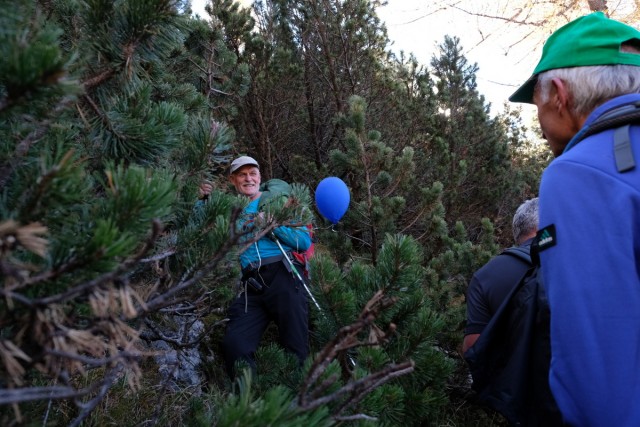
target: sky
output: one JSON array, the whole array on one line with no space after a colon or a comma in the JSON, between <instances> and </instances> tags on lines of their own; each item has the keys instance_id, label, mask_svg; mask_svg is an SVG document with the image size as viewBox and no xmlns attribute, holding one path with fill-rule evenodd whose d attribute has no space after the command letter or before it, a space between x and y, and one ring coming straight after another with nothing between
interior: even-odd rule
<instances>
[{"instance_id":1,"label":"sky","mask_svg":"<svg viewBox=\"0 0 640 427\"><path fill-rule=\"evenodd\" d=\"M389 0L388 5L380 8L377 13L385 23L392 44L391 49L395 52L403 51L413 53L422 64L429 65L433 55L438 53L437 46L443 42L446 35L458 37L469 64L477 63L479 69L476 75L478 90L492 105L492 111L496 112L501 110L508 97L530 76L541 55L541 48L537 47L534 39L522 43L518 48L509 48L509 43L514 44L520 37L516 32L507 33L499 21L476 18L455 9L441 10L430 14L430 8L421 0ZM530 112L536 109L532 106L519 104Z\"/></svg>"},{"instance_id":2,"label":"sky","mask_svg":"<svg viewBox=\"0 0 640 427\"><path fill-rule=\"evenodd\" d=\"M501 112L508 98L531 74L540 58L543 40L549 35L545 33L524 37L531 31L531 27L519 27L507 24L504 20L483 18L469 14L459 7L443 7L443 5L453 4L464 5L462 1L432 0L388 0L386 5L377 9L379 16L385 24L391 44L390 49L397 53L401 51L414 54L421 64L428 66L432 57L437 51L437 46L443 42L445 35L456 36L460 39L464 54L470 64L476 63L480 69L475 76L479 93L485 96L486 101L491 103L493 113ZM503 9L504 16L512 5L508 0L474 0L476 6L485 2L493 10ZM511 104L522 108L525 121L535 116L535 107L528 104ZM204 5L207 0L192 0L192 10L204 17ZM609 0L610 10L615 4L628 2L628 0ZM247 7L251 5L251 0L239 1Z\"/></svg>"}]
</instances>

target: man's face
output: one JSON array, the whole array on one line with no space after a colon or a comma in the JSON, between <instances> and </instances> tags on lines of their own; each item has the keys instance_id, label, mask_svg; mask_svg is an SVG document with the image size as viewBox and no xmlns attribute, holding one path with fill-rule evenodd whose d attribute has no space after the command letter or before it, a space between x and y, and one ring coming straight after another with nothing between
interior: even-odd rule
<instances>
[{"instance_id":1,"label":"man's face","mask_svg":"<svg viewBox=\"0 0 640 427\"><path fill-rule=\"evenodd\" d=\"M245 165L237 170L230 176L230 180L238 193L247 197L251 200L255 200L260 194L259 188L261 181L260 171L257 167L250 165Z\"/></svg>"},{"instance_id":2,"label":"man's face","mask_svg":"<svg viewBox=\"0 0 640 427\"><path fill-rule=\"evenodd\" d=\"M541 88L537 84L534 92L533 101L537 108L539 123L543 134L543 138L547 140L551 150L555 157L561 155L565 147L580 128L578 124L568 108L568 94L564 85L560 82L556 83L554 78L554 82L549 87L549 95L544 103L542 97L540 93Z\"/></svg>"}]
</instances>

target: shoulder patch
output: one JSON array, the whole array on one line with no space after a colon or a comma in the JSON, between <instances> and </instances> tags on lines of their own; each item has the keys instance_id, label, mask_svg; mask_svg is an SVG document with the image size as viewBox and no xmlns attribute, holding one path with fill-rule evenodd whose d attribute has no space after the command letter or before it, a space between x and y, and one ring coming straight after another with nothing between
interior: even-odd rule
<instances>
[{"instance_id":1,"label":"shoulder patch","mask_svg":"<svg viewBox=\"0 0 640 427\"><path fill-rule=\"evenodd\" d=\"M557 242L555 226L556 225L552 224L538 231L535 240L535 242L538 252L540 252L549 248L556 245Z\"/></svg>"}]
</instances>

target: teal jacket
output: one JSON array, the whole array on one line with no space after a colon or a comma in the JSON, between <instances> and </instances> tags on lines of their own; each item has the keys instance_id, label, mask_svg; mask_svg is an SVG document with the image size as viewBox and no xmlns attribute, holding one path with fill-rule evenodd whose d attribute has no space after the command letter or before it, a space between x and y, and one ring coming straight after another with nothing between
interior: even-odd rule
<instances>
[{"instance_id":1,"label":"teal jacket","mask_svg":"<svg viewBox=\"0 0 640 427\"><path fill-rule=\"evenodd\" d=\"M311 245L311 239L307 227L292 227L280 226L275 229L274 232L286 252L295 251L306 251ZM261 260L267 258L281 255L282 253L277 244L272 238L265 236L249 246L240 256L240 262L243 269L252 263L259 265ZM244 210L241 218L239 224L241 231L251 231L245 236L244 240L250 240L255 234L252 230L253 224L260 210L261 205L260 201L264 198L264 193L261 197L251 202Z\"/></svg>"}]
</instances>

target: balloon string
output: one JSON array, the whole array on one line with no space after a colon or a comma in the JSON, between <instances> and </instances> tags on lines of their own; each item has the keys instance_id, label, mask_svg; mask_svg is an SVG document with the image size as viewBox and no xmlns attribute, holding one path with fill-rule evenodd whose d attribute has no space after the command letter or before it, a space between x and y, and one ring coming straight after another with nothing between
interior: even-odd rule
<instances>
[{"instance_id":1,"label":"balloon string","mask_svg":"<svg viewBox=\"0 0 640 427\"><path fill-rule=\"evenodd\" d=\"M339 230L336 230L334 227L338 224L332 224L330 225L325 227L321 227L317 226L314 225L313 229L316 230L330 230L335 232L339 232Z\"/></svg>"}]
</instances>

